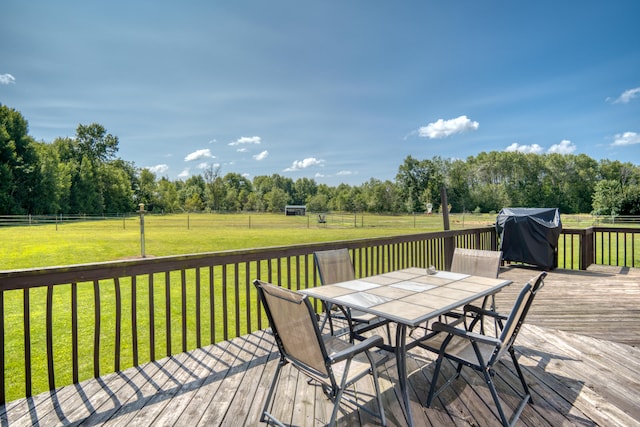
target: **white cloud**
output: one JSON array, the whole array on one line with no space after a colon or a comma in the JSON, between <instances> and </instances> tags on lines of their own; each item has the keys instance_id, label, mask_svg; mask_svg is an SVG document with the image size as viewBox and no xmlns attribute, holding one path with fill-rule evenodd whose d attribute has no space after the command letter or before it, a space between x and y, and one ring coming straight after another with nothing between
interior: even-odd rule
<instances>
[{"instance_id":1,"label":"white cloud","mask_svg":"<svg viewBox=\"0 0 640 427\"><path fill-rule=\"evenodd\" d=\"M161 164L153 166L147 168L149 171L155 174L162 174L168 172L169 168L169 166L165 164Z\"/></svg>"},{"instance_id":2,"label":"white cloud","mask_svg":"<svg viewBox=\"0 0 640 427\"><path fill-rule=\"evenodd\" d=\"M572 143L568 140L562 140L559 144L555 144L553 145L549 148L548 153L570 154L576 150L576 145Z\"/></svg>"},{"instance_id":3,"label":"white cloud","mask_svg":"<svg viewBox=\"0 0 640 427\"><path fill-rule=\"evenodd\" d=\"M470 130L477 130L479 126L479 122L472 121L465 115L453 119L447 120L440 119L436 121L418 129L418 135L421 137L425 137L431 139L437 139L447 137L457 133L461 133Z\"/></svg>"},{"instance_id":4,"label":"white cloud","mask_svg":"<svg viewBox=\"0 0 640 427\"><path fill-rule=\"evenodd\" d=\"M192 161L199 160L206 158L216 158L211 153L210 149L201 149L187 155L184 160L188 162Z\"/></svg>"},{"instance_id":5,"label":"white cloud","mask_svg":"<svg viewBox=\"0 0 640 427\"><path fill-rule=\"evenodd\" d=\"M539 154L544 150L541 146L537 144L527 145L521 145L517 143L513 143L504 150L509 152L513 152L532 153Z\"/></svg>"},{"instance_id":6,"label":"white cloud","mask_svg":"<svg viewBox=\"0 0 640 427\"><path fill-rule=\"evenodd\" d=\"M638 144L640 143L640 135L635 132L625 132L621 134L616 134L614 138L615 138L611 146L624 146Z\"/></svg>"},{"instance_id":7,"label":"white cloud","mask_svg":"<svg viewBox=\"0 0 640 427\"><path fill-rule=\"evenodd\" d=\"M640 87L639 87L627 90L620 95L615 101L612 102L616 103L628 103L632 100L637 97L640 97Z\"/></svg>"},{"instance_id":8,"label":"white cloud","mask_svg":"<svg viewBox=\"0 0 640 427\"><path fill-rule=\"evenodd\" d=\"M315 177L318 178L324 178L325 176L325 175L319 172L315 174Z\"/></svg>"},{"instance_id":9,"label":"white cloud","mask_svg":"<svg viewBox=\"0 0 640 427\"><path fill-rule=\"evenodd\" d=\"M309 167L317 165L321 165L325 161L323 160L318 160L315 158L305 158L305 159L301 161L297 161L297 160L293 162L291 167L284 169L285 172L295 171L308 168Z\"/></svg>"},{"instance_id":10,"label":"white cloud","mask_svg":"<svg viewBox=\"0 0 640 427\"><path fill-rule=\"evenodd\" d=\"M235 146L245 144L260 144L262 139L258 136L254 136L252 137L242 137L228 144L230 146Z\"/></svg>"},{"instance_id":11,"label":"white cloud","mask_svg":"<svg viewBox=\"0 0 640 427\"><path fill-rule=\"evenodd\" d=\"M253 156L254 159L258 161L260 161L266 158L269 154L267 150L265 150L258 154Z\"/></svg>"},{"instance_id":12,"label":"white cloud","mask_svg":"<svg viewBox=\"0 0 640 427\"><path fill-rule=\"evenodd\" d=\"M190 172L189 168L185 168L179 175L178 173L178 178L184 179L182 178L188 178L190 176Z\"/></svg>"},{"instance_id":13,"label":"white cloud","mask_svg":"<svg viewBox=\"0 0 640 427\"><path fill-rule=\"evenodd\" d=\"M337 174L335 175L342 176L354 175L354 172L346 170L344 170L337 172Z\"/></svg>"},{"instance_id":14,"label":"white cloud","mask_svg":"<svg viewBox=\"0 0 640 427\"><path fill-rule=\"evenodd\" d=\"M0 84L2 84L6 85L15 83L15 77L10 74L6 73L7 74L0 74Z\"/></svg>"},{"instance_id":15,"label":"white cloud","mask_svg":"<svg viewBox=\"0 0 640 427\"><path fill-rule=\"evenodd\" d=\"M197 165L197 168L202 170L207 169L208 165L208 163L206 162L202 162Z\"/></svg>"},{"instance_id":16,"label":"white cloud","mask_svg":"<svg viewBox=\"0 0 640 427\"><path fill-rule=\"evenodd\" d=\"M247 178L250 178L251 175L248 173L244 173L240 176Z\"/></svg>"},{"instance_id":17,"label":"white cloud","mask_svg":"<svg viewBox=\"0 0 640 427\"><path fill-rule=\"evenodd\" d=\"M248 152L248 149L246 148L239 148L235 151L240 152Z\"/></svg>"}]
</instances>

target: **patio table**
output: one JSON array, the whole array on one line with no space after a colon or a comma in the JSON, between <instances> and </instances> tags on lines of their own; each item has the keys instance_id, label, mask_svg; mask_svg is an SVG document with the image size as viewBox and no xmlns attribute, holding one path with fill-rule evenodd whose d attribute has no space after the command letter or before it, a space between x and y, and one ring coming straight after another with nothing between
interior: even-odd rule
<instances>
[{"instance_id":1,"label":"patio table","mask_svg":"<svg viewBox=\"0 0 640 427\"><path fill-rule=\"evenodd\" d=\"M408 425L413 425L408 392L408 381L406 359L407 350L418 344L418 339L407 344L407 329L416 327L475 300L495 294L513 282L509 280L490 278L443 271L427 272L427 269L414 267L359 279L299 290L300 292L323 301L370 313L397 324L395 342L385 347L395 353L397 362L398 379Z\"/></svg>"}]
</instances>

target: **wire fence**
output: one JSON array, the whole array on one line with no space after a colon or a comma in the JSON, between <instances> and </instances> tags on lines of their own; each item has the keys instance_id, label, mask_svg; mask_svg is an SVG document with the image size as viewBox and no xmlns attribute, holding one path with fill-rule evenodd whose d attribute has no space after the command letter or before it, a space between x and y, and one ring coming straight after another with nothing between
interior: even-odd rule
<instances>
[{"instance_id":1,"label":"wire fence","mask_svg":"<svg viewBox=\"0 0 640 427\"><path fill-rule=\"evenodd\" d=\"M299 215L290 215L254 212L246 213L204 213L156 214L144 213L145 226L179 229L191 229L224 227L239 228L359 228L442 229L442 216L435 214L430 215L422 213L388 215L363 213L330 213ZM139 226L140 212L130 212L96 215L75 214L41 215L0 215L0 227L23 226L39 226L54 225L56 229L72 224L76 227L96 227L100 221L100 227L109 227L125 229ZM601 225L612 225L636 227L640 225L640 216L598 216L586 214L582 215L562 215L563 226L574 227L585 227ZM455 213L450 215L451 228L468 228L495 224L496 214Z\"/></svg>"},{"instance_id":2,"label":"wire fence","mask_svg":"<svg viewBox=\"0 0 640 427\"><path fill-rule=\"evenodd\" d=\"M144 214L145 227L179 228L190 229L222 227L241 228L391 228L442 229L442 219L440 215L415 214L393 215L381 215L361 213L333 213L294 215L252 212L228 214L213 213L157 214ZM56 229L72 224L76 227L97 227L100 221L100 227L114 227L126 229L130 227L137 227L141 217L139 213L91 215L0 215L0 227L21 226L49 226L54 225ZM467 228L481 225L489 225L495 222L495 215L456 214L451 216L451 228Z\"/></svg>"}]
</instances>

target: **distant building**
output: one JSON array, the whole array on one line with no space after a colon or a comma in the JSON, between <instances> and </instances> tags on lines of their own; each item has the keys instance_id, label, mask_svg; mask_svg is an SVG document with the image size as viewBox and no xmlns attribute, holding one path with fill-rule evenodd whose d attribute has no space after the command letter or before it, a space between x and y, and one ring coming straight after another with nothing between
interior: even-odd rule
<instances>
[{"instance_id":1,"label":"distant building","mask_svg":"<svg viewBox=\"0 0 640 427\"><path fill-rule=\"evenodd\" d=\"M288 205L286 206L285 207L285 215L290 216L290 215L297 216L305 216L306 214L306 205Z\"/></svg>"}]
</instances>

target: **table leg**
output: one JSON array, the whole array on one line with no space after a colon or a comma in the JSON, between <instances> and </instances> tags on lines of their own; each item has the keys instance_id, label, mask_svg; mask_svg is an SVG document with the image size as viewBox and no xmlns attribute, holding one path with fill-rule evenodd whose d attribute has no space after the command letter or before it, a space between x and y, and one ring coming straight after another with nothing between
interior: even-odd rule
<instances>
[{"instance_id":1,"label":"table leg","mask_svg":"<svg viewBox=\"0 0 640 427\"><path fill-rule=\"evenodd\" d=\"M408 426L413 426L413 422L410 404L408 388L408 379L406 359L406 355L407 351L406 346L406 325L397 324L396 334L396 356L399 386L400 386L400 391L405 408L405 415L407 419Z\"/></svg>"}]
</instances>

